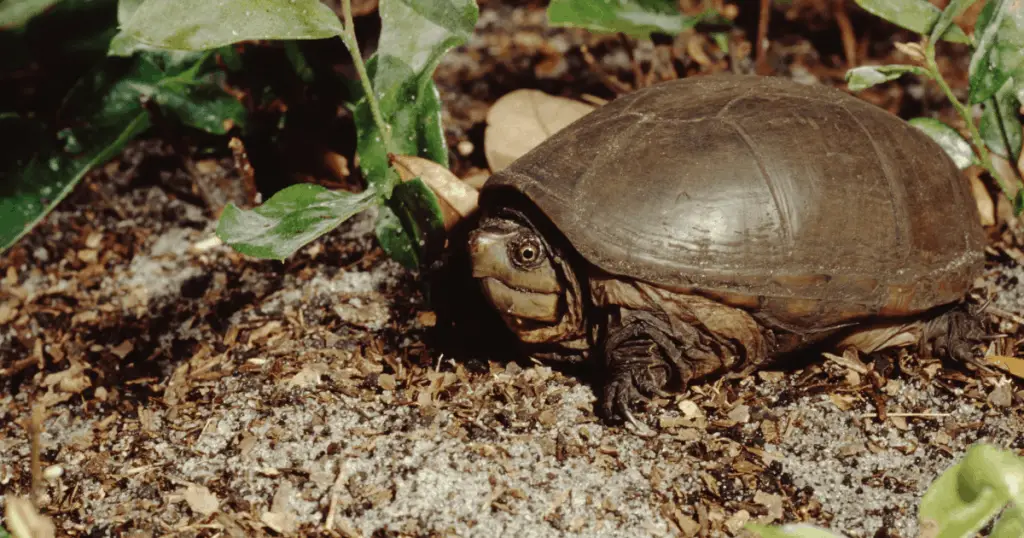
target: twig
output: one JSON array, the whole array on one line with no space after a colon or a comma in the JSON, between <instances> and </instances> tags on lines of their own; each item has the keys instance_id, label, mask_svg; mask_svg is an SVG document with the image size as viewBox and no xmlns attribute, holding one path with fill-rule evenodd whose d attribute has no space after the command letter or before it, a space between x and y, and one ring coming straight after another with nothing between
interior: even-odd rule
<instances>
[{"instance_id":1,"label":"twig","mask_svg":"<svg viewBox=\"0 0 1024 538\"><path fill-rule=\"evenodd\" d=\"M238 169L242 176L243 182L246 192L246 196L250 204L255 204L258 192L255 182L255 171L249 159L244 143L238 137L232 137L228 145L232 152L236 168Z\"/></svg>"},{"instance_id":2,"label":"twig","mask_svg":"<svg viewBox=\"0 0 1024 538\"><path fill-rule=\"evenodd\" d=\"M1024 325L1024 318L1018 315L994 306L990 304L984 307L983 312L991 314L997 317L1010 320L1020 325Z\"/></svg>"},{"instance_id":3,"label":"twig","mask_svg":"<svg viewBox=\"0 0 1024 538\"><path fill-rule=\"evenodd\" d=\"M212 192L202 180L203 176L189 153L189 150L183 139L176 137L171 140L180 159L192 181L191 181L196 193L201 197L209 215L216 215L219 211L217 202Z\"/></svg>"},{"instance_id":4,"label":"twig","mask_svg":"<svg viewBox=\"0 0 1024 538\"><path fill-rule=\"evenodd\" d=\"M30 441L30 463L31 483L30 498L32 504L38 511L42 479L41 460L41 446L40 437L43 426L44 418L44 408L37 404L33 406L27 429Z\"/></svg>"},{"instance_id":5,"label":"twig","mask_svg":"<svg viewBox=\"0 0 1024 538\"><path fill-rule=\"evenodd\" d=\"M886 415L889 417L916 418L942 418L952 416L952 413L887 413ZM858 415L858 418L878 418L878 413L865 413Z\"/></svg>"},{"instance_id":6,"label":"twig","mask_svg":"<svg viewBox=\"0 0 1024 538\"><path fill-rule=\"evenodd\" d=\"M0 378L5 378L10 377L20 372L37 363L40 365L40 370L43 366L41 357L34 356L18 360L13 363L7 368L0 371Z\"/></svg>"},{"instance_id":7,"label":"twig","mask_svg":"<svg viewBox=\"0 0 1024 538\"><path fill-rule=\"evenodd\" d=\"M363 61L356 37L355 32L351 6L351 0L343 0L342 5L345 27L340 37L351 55L356 69L375 123L380 131L387 152L394 153L391 137L390 127L384 120L381 112Z\"/></svg>"},{"instance_id":8,"label":"twig","mask_svg":"<svg viewBox=\"0 0 1024 538\"><path fill-rule=\"evenodd\" d=\"M931 73L933 78L966 124L975 147L982 164L996 182L1002 192L1012 201L1013 197L1008 185L997 171L992 163L991 156L979 131L974 121L970 109L959 100L940 72L935 55L935 46L934 42L929 42L925 52L926 66Z\"/></svg>"},{"instance_id":9,"label":"twig","mask_svg":"<svg viewBox=\"0 0 1024 538\"><path fill-rule=\"evenodd\" d=\"M857 44L855 33L846 8L846 0L833 0L833 11L840 30L846 61L848 66L856 66Z\"/></svg>"},{"instance_id":10,"label":"twig","mask_svg":"<svg viewBox=\"0 0 1024 538\"><path fill-rule=\"evenodd\" d=\"M330 490L330 499L328 512L322 528L328 531L333 530L334 520L336 516L338 500L338 495L342 486L343 480L346 474L343 468L339 468L337 477Z\"/></svg>"},{"instance_id":11,"label":"twig","mask_svg":"<svg viewBox=\"0 0 1024 538\"><path fill-rule=\"evenodd\" d=\"M770 22L772 6L772 0L761 0L759 18L756 48L756 71L760 74L768 74L768 68L766 55L768 46L768 38L767 36Z\"/></svg>"}]
</instances>

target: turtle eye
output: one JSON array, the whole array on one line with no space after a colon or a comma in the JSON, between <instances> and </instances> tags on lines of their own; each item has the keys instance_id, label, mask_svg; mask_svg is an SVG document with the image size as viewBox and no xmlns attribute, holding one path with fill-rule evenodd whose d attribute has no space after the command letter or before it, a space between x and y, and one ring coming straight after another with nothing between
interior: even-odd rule
<instances>
[{"instance_id":1,"label":"turtle eye","mask_svg":"<svg viewBox=\"0 0 1024 538\"><path fill-rule=\"evenodd\" d=\"M543 248L539 241L534 238L529 238L512 244L511 247L510 257L514 265L523 269L530 269L536 267L543 259Z\"/></svg>"}]
</instances>

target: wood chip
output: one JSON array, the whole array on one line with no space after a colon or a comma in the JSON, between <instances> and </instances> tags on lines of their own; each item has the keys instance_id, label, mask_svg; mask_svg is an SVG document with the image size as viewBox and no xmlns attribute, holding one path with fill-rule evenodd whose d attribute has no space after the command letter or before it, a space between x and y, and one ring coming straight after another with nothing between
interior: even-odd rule
<instances>
[{"instance_id":1,"label":"wood chip","mask_svg":"<svg viewBox=\"0 0 1024 538\"><path fill-rule=\"evenodd\" d=\"M764 523L769 523L773 521L781 520L784 514L783 499L779 494L771 494L758 490L753 497L754 502L764 506L768 509L768 513L765 519L760 522Z\"/></svg>"},{"instance_id":2,"label":"wood chip","mask_svg":"<svg viewBox=\"0 0 1024 538\"><path fill-rule=\"evenodd\" d=\"M697 404L690 400L682 400L678 405L679 410L682 412L684 417L692 419L703 414L700 408Z\"/></svg>"},{"instance_id":3,"label":"wood chip","mask_svg":"<svg viewBox=\"0 0 1024 538\"><path fill-rule=\"evenodd\" d=\"M998 386L988 395L987 399L988 403L994 407L1001 408L1007 408L1011 406L1013 401L1013 396L1010 383L1003 383Z\"/></svg>"},{"instance_id":4,"label":"wood chip","mask_svg":"<svg viewBox=\"0 0 1024 538\"><path fill-rule=\"evenodd\" d=\"M659 426L663 429L672 429L692 423L692 420L685 417L661 416L663 417L659 417Z\"/></svg>"},{"instance_id":5,"label":"wood chip","mask_svg":"<svg viewBox=\"0 0 1024 538\"><path fill-rule=\"evenodd\" d=\"M0 304L0 325L5 325L14 320L18 313L17 307L20 302L16 300L10 300Z\"/></svg>"},{"instance_id":6,"label":"wood chip","mask_svg":"<svg viewBox=\"0 0 1024 538\"><path fill-rule=\"evenodd\" d=\"M94 249L84 249L77 252L77 258L81 261L85 263L96 263L98 260L98 251Z\"/></svg>"},{"instance_id":7,"label":"wood chip","mask_svg":"<svg viewBox=\"0 0 1024 538\"><path fill-rule=\"evenodd\" d=\"M830 399L840 410L847 411L853 408L853 405L856 399L854 396L833 393L828 395Z\"/></svg>"},{"instance_id":8,"label":"wood chip","mask_svg":"<svg viewBox=\"0 0 1024 538\"><path fill-rule=\"evenodd\" d=\"M396 390L397 384L394 375L390 374L381 374L378 378L378 384L380 388L385 390L392 391Z\"/></svg>"},{"instance_id":9,"label":"wood chip","mask_svg":"<svg viewBox=\"0 0 1024 538\"><path fill-rule=\"evenodd\" d=\"M90 249L97 249L101 244L103 238L103 234L99 232L91 232L87 237L85 241L85 246Z\"/></svg>"},{"instance_id":10,"label":"wood chip","mask_svg":"<svg viewBox=\"0 0 1024 538\"><path fill-rule=\"evenodd\" d=\"M424 327L434 327L437 322L437 314L432 311L419 311L416 317L419 324Z\"/></svg>"},{"instance_id":11,"label":"wood chip","mask_svg":"<svg viewBox=\"0 0 1024 538\"><path fill-rule=\"evenodd\" d=\"M751 519L751 514L746 510L741 509L730 517L724 524L731 534L735 536Z\"/></svg>"},{"instance_id":12,"label":"wood chip","mask_svg":"<svg viewBox=\"0 0 1024 538\"><path fill-rule=\"evenodd\" d=\"M773 420L765 420L760 423L760 428L762 435L767 443L778 444L781 440L781 436L779 426L777 422Z\"/></svg>"},{"instance_id":13,"label":"wood chip","mask_svg":"<svg viewBox=\"0 0 1024 538\"><path fill-rule=\"evenodd\" d=\"M122 343L115 347L110 349L110 352L120 359L123 359L134 350L134 346L133 342L129 340L122 341Z\"/></svg>"},{"instance_id":14,"label":"wood chip","mask_svg":"<svg viewBox=\"0 0 1024 538\"><path fill-rule=\"evenodd\" d=\"M190 484L183 493L183 497L186 502L192 511L203 516L208 516L216 512L219 507L219 499L207 487L195 484Z\"/></svg>"},{"instance_id":15,"label":"wood chip","mask_svg":"<svg viewBox=\"0 0 1024 538\"><path fill-rule=\"evenodd\" d=\"M1019 378L1024 379L1024 359L1020 359L1015 357L1005 356L992 356L987 358L989 363Z\"/></svg>"},{"instance_id":16,"label":"wood chip","mask_svg":"<svg viewBox=\"0 0 1024 538\"><path fill-rule=\"evenodd\" d=\"M283 480L277 490L272 501L271 510L263 513L261 516L261 521L273 530L283 534L290 534L294 533L298 525L297 517L292 507L292 497L294 493L294 489L291 483L287 480Z\"/></svg>"},{"instance_id":17,"label":"wood chip","mask_svg":"<svg viewBox=\"0 0 1024 538\"><path fill-rule=\"evenodd\" d=\"M750 417L750 410L748 405L740 404L730 410L727 416L731 420L738 423L745 423L749 421Z\"/></svg>"}]
</instances>

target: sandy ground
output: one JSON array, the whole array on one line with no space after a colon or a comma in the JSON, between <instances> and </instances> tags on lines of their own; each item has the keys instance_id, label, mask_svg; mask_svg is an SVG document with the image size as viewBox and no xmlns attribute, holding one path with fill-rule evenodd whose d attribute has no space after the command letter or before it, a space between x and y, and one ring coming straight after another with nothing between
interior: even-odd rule
<instances>
[{"instance_id":1,"label":"sandy ground","mask_svg":"<svg viewBox=\"0 0 1024 538\"><path fill-rule=\"evenodd\" d=\"M869 363L820 359L796 370L766 371L743 380L697 385L670 401L660 401L644 418L657 433L649 439L603 423L595 413L594 389L586 377L523 360L507 361L504 353L454 359L443 354L432 340L434 317L420 295L417 278L384 257L372 239L372 214L358 217L283 263L250 260L211 239L215 223L199 206L167 193L159 178L179 172L134 166L153 153L153 141L134 144L117 163L96 174L25 240L0 260L0 366L22 365L0 385L0 508L10 495L26 495L31 482L29 441L24 424L34 404L46 408L41 457L46 478L40 503L64 536L733 536L748 522L810 521L853 537L916 536L916 505L927 485L976 441L1024 450L1024 392L1007 375L983 376L904 353ZM488 97L474 85L442 85L451 136L462 137L480 120ZM986 281L1002 310L1024 315L1018 284L1024 272L1012 256L994 255ZM440 70L474 80L474 54L506 42L496 30L447 60ZM513 24L535 29L537 16L484 10L480 25ZM541 41L557 53L578 34L543 31ZM558 77L573 66L553 64L519 77ZM202 169L229 175L229 157ZM498 77L493 84L509 90L518 79ZM1019 327L1008 319L1000 330L1014 335Z\"/></svg>"},{"instance_id":2,"label":"sandy ground","mask_svg":"<svg viewBox=\"0 0 1024 538\"><path fill-rule=\"evenodd\" d=\"M44 466L58 466L62 474L46 483L45 505L67 533L84 535L243 534L332 528L343 535L578 536L693 535L703 527L712 535L732 534L748 521L811 520L855 536L915 536L914 506L927 484L973 442L986 441L1017 449L1024 447L1020 395L960 375L944 378L937 365L906 358L906 370L885 377L879 390L889 414L920 413L928 416L879 420L856 370L827 362L808 370L763 373L733 385L700 385L647 416L659 434L649 439L604 424L595 416L593 388L543 365L447 361L422 344L424 309L413 299L415 282L390 260L373 254L369 216L358 219L299 254L298 270L285 272L276 264L248 261L209 241L213 225L186 204L165 200L157 188L132 194L149 198L137 218L154 206L194 219L195 227L166 226L139 243L135 255L110 264L87 286L68 276L78 270L40 272L38 261L5 269L28 305L56 297L78 296L68 337L81 343L81 356L64 355L65 367L38 376L42 388L33 395L50 406L42 441ZM27 415L31 380L0 399L0 481L5 493L26 491L29 445L19 421ZM60 348L32 308L18 309L0 332L0 344L11 345L20 330L35 332L49 354ZM118 360L138 371L133 355L143 349L156 370L118 377ZM54 226L72 228L80 216L62 212L50 217ZM233 290L249 297L232 313L225 312ZM143 329L122 341L116 334L133 324ZM348 267L327 260L350 259Z\"/></svg>"}]
</instances>

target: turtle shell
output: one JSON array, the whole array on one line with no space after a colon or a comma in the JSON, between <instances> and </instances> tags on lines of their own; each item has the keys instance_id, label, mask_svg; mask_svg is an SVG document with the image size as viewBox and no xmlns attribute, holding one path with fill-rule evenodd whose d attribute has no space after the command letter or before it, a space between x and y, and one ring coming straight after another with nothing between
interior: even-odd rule
<instances>
[{"instance_id":1,"label":"turtle shell","mask_svg":"<svg viewBox=\"0 0 1024 538\"><path fill-rule=\"evenodd\" d=\"M557 228L585 260L603 272L690 293L700 293L771 314L780 323L819 327L867 316L906 316L962 299L983 266L984 235L968 181L942 149L926 135L893 114L839 90L823 86L810 86L775 77L710 75L665 82L621 97L574 122L493 176L482 188L481 204L502 203L499 193L511 189L525 195Z\"/></svg>"}]
</instances>

